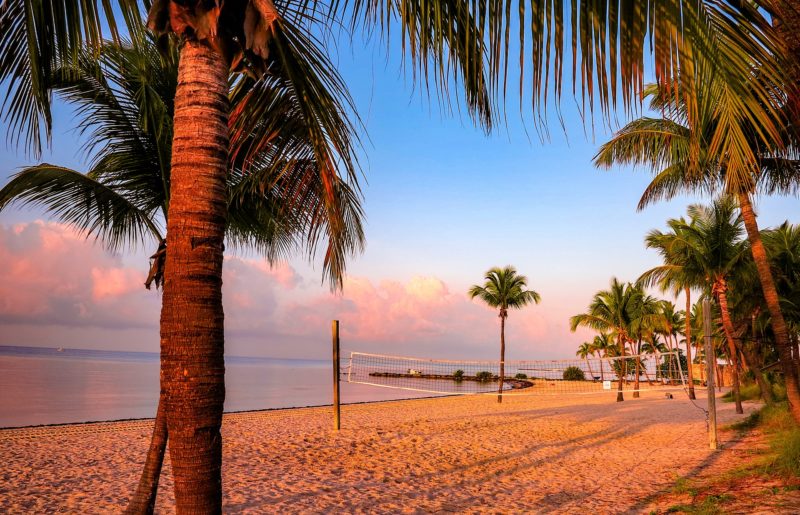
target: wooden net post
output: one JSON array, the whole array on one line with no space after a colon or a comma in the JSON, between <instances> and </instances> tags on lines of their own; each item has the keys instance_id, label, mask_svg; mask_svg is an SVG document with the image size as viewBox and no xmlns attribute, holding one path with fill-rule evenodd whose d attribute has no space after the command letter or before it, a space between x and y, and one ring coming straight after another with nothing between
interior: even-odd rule
<instances>
[{"instance_id":1,"label":"wooden net post","mask_svg":"<svg viewBox=\"0 0 800 515\"><path fill-rule=\"evenodd\" d=\"M711 311L709 299L704 299L703 304L703 322L705 343L707 389L709 426L708 428L710 449L714 450L718 448L716 414L714 384L714 365L716 362L716 356L713 349L711 333Z\"/></svg>"},{"instance_id":2,"label":"wooden net post","mask_svg":"<svg viewBox=\"0 0 800 515\"><path fill-rule=\"evenodd\" d=\"M340 353L339 330L339 320L332 320L332 344L333 366L333 401L334 423L334 428L336 431L340 430Z\"/></svg>"}]
</instances>

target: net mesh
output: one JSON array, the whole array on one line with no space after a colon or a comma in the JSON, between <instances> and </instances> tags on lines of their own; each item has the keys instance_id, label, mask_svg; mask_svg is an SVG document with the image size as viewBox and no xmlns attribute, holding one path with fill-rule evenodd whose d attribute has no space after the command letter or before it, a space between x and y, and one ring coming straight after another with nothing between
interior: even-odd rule
<instances>
[{"instance_id":1,"label":"net mesh","mask_svg":"<svg viewBox=\"0 0 800 515\"><path fill-rule=\"evenodd\" d=\"M688 381L678 356L675 352L619 357L554 360L505 361L503 389L507 393L534 395L617 393L621 378L623 392L637 391L682 389ZM444 394L481 394L496 393L499 389L500 361L454 361L352 352L345 373L348 382L384 387Z\"/></svg>"}]
</instances>

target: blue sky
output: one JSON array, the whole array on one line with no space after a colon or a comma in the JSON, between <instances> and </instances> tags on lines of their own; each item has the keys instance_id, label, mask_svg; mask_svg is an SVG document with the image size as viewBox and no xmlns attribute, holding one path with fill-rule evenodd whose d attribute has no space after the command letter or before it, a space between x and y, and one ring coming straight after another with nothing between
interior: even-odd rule
<instances>
[{"instance_id":1,"label":"blue sky","mask_svg":"<svg viewBox=\"0 0 800 515\"><path fill-rule=\"evenodd\" d=\"M346 347L362 350L454 358L495 357L497 318L489 311L466 300L466 289L493 266L514 264L542 296L542 304L511 315L509 322L509 359L569 357L589 333L569 334L566 317L584 310L593 292L606 287L612 275L630 281L659 261L641 243L647 230L664 227L665 219L682 215L687 204L703 198L681 198L636 212L635 205L649 178L647 172L624 169L603 172L592 167L591 158L610 133L598 122L593 138L569 96L562 103L566 136L551 111L550 139L542 144L530 125L526 134L518 108L507 111L509 124L488 137L464 115L450 116L415 90L396 57L387 61L380 45L342 41L337 61L367 128L363 157L367 242L366 253L352 261L349 270L352 279L342 297L332 297L319 282L320 271L297 258L273 272L259 266L256 255L232 262L241 275L226 281L227 347L230 354L290 357L325 357L329 317L341 318ZM157 295L126 287L105 293L88 282L93 298L60 298L57 306L72 303L89 312L85 321L66 323L49 308L38 319L12 310L0 315L5 328L0 344L24 344L129 350L158 350ZM139 285L149 249L111 257L90 242L67 240L56 263L68 270L98 259L96 279L110 274ZM42 160L83 169L84 160L69 107L56 106L53 144ZM45 218L39 212L12 207L0 213L8 259L19 259L20 233L9 228ZM762 228L789 219L797 224L800 202L796 197L759 199L757 203ZM12 147L0 148L0 184L22 165L34 162ZM30 233L30 257L44 248L39 243L64 228L42 226ZM149 316L130 324L108 312L112 301L117 313L126 309ZM248 299L240 312L233 299ZM15 303L7 297L0 307ZM41 295L57 288L50 284ZM508 105L518 105L514 95Z\"/></svg>"}]
</instances>

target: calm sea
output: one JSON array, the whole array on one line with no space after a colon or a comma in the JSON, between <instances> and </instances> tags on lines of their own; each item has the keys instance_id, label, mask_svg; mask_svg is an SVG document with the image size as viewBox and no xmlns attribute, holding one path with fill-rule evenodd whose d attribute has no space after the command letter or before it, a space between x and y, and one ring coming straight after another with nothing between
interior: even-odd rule
<instances>
[{"instance_id":1,"label":"calm sea","mask_svg":"<svg viewBox=\"0 0 800 515\"><path fill-rule=\"evenodd\" d=\"M159 387L159 354L153 353L0 346L0 427L4 427L153 417L157 406ZM329 361L236 357L226 357L226 392L225 411L235 411L323 405L332 403L331 366ZM350 403L418 397L430 394L380 388L343 382L341 386L342 403Z\"/></svg>"}]
</instances>

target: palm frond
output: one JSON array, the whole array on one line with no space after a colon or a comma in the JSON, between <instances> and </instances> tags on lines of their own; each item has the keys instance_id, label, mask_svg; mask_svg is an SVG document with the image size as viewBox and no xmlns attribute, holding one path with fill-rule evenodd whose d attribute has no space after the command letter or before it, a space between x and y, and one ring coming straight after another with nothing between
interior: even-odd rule
<instances>
[{"instance_id":1,"label":"palm frond","mask_svg":"<svg viewBox=\"0 0 800 515\"><path fill-rule=\"evenodd\" d=\"M40 164L23 170L12 177L11 181L0 190L0 211L12 203L28 204L43 207L51 216L73 227L87 236L93 236L102 241L110 250L117 250L125 246L135 246L153 238L160 242L162 231L153 220L153 213L146 211L110 187L74 170L47 164Z\"/></svg>"}]
</instances>

